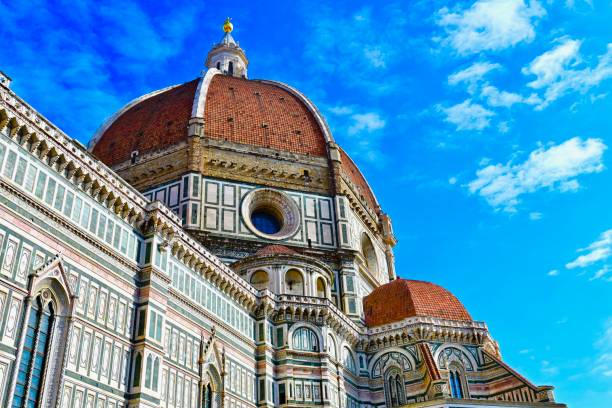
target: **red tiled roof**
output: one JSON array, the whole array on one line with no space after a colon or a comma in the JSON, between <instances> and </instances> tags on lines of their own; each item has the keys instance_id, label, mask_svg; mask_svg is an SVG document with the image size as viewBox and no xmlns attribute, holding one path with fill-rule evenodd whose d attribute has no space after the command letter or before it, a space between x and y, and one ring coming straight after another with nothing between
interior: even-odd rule
<instances>
[{"instance_id":1,"label":"red tiled roof","mask_svg":"<svg viewBox=\"0 0 612 408\"><path fill-rule=\"evenodd\" d=\"M363 197L367 204L375 212L378 207L377 201L365 178L356 165L344 150L340 148L342 170L357 188L358 189L357 194Z\"/></svg>"},{"instance_id":2,"label":"red tiled roof","mask_svg":"<svg viewBox=\"0 0 612 408\"><path fill-rule=\"evenodd\" d=\"M233 142L271 148L294 153L318 156L326 156L326 142L320 126L308 107L294 94L276 85L224 75L215 75L209 85L205 107L205 133L209 138L229 140Z\"/></svg>"},{"instance_id":3,"label":"red tiled roof","mask_svg":"<svg viewBox=\"0 0 612 408\"><path fill-rule=\"evenodd\" d=\"M377 288L363 299L363 303L366 325L370 327L382 325L402 320L409 317L420 316L461 321L472 321L470 314L456 297L447 290L433 283L421 281L401 279L397 279Z\"/></svg>"},{"instance_id":4,"label":"red tiled roof","mask_svg":"<svg viewBox=\"0 0 612 408\"><path fill-rule=\"evenodd\" d=\"M188 123L190 118L195 94L199 78L140 101L119 116L110 126L99 139L93 149L93 153L107 165L112 166L130 159L131 152L137 150L141 154L158 150L177 144L186 139Z\"/></svg>"},{"instance_id":5,"label":"red tiled roof","mask_svg":"<svg viewBox=\"0 0 612 408\"><path fill-rule=\"evenodd\" d=\"M283 254L296 254L296 251L285 246L276 244L272 244L264 247L256 252L255 255L262 255Z\"/></svg>"},{"instance_id":6,"label":"red tiled roof","mask_svg":"<svg viewBox=\"0 0 612 408\"><path fill-rule=\"evenodd\" d=\"M215 75L211 80L206 96L204 117L205 121L205 134L210 138L286 151L293 153L323 157L327 155L326 141L320 125L305 103L291 92L277 85L224 75ZM129 160L132 151L138 150L140 154L162 149L177 144L186 139L188 124L192 111L199 78L140 101L119 115L97 140L93 150L94 155L110 166Z\"/></svg>"}]
</instances>

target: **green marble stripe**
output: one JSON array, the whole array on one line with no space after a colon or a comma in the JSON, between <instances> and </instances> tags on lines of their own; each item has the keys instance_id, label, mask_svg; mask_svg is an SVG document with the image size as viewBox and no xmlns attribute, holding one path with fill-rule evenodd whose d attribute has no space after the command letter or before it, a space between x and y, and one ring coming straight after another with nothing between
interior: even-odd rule
<instances>
[{"instance_id":1,"label":"green marble stripe","mask_svg":"<svg viewBox=\"0 0 612 408\"><path fill-rule=\"evenodd\" d=\"M90 257L97 263L114 272L123 279L132 284L136 284L138 280L136 275L131 275L124 272L115 265L106 261L95 252L78 243L74 238L74 235L67 235L43 220L32 216L27 210L5 196L0 194L0 203L22 217L26 223L32 223L55 237L64 244L69 245L78 252L86 254Z\"/></svg>"},{"instance_id":2,"label":"green marble stripe","mask_svg":"<svg viewBox=\"0 0 612 408\"><path fill-rule=\"evenodd\" d=\"M204 321L198 316L193 314L193 312L187 310L173 300L169 299L168 304L173 310L182 314L187 317L193 322L201 326L209 331L212 330L212 326ZM247 355L254 356L255 347L251 348L246 348L244 343L240 344L223 334L219 331L217 331L215 337L220 339L236 348L240 350Z\"/></svg>"},{"instance_id":3,"label":"green marble stripe","mask_svg":"<svg viewBox=\"0 0 612 408\"><path fill-rule=\"evenodd\" d=\"M69 377L73 379L92 386L98 389L117 396L122 399L125 399L127 395L126 393L118 389L90 378L74 372L70 370L66 369L65 372L66 377Z\"/></svg>"}]
</instances>

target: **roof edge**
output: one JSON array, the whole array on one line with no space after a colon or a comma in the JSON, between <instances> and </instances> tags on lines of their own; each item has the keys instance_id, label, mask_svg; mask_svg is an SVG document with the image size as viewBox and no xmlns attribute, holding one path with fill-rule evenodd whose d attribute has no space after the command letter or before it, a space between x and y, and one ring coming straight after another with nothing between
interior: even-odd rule
<instances>
[{"instance_id":1,"label":"roof edge","mask_svg":"<svg viewBox=\"0 0 612 408\"><path fill-rule=\"evenodd\" d=\"M338 146L339 150L344 154L353 165L359 173L361 177L364 181L369 190L373 197L376 205L379 208L377 208L372 209L376 211L378 210L382 211L382 208L379 201L378 200L374 191L368 181L359 167L345 150L340 146Z\"/></svg>"},{"instance_id":2,"label":"roof edge","mask_svg":"<svg viewBox=\"0 0 612 408\"><path fill-rule=\"evenodd\" d=\"M132 100L125 105L111 116L104 121L101 126L97 129L92 138L89 142L87 146L88 151L92 153L95 146L101 137L112 125L121 115L134 106L139 103L145 100L162 93L182 85L183 84L175 84L146 94L136 98Z\"/></svg>"},{"instance_id":3,"label":"roof edge","mask_svg":"<svg viewBox=\"0 0 612 408\"><path fill-rule=\"evenodd\" d=\"M196 91L192 108L191 118L204 118L205 107L208 90L214 76L218 75L223 73L221 71L215 68L209 68L204 75L202 75L197 88Z\"/></svg>"}]
</instances>

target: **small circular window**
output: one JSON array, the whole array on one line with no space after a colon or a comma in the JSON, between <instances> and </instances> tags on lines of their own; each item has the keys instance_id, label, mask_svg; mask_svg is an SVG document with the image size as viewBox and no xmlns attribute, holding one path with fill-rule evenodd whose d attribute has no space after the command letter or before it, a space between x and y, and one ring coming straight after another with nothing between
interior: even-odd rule
<instances>
[{"instance_id":1,"label":"small circular window","mask_svg":"<svg viewBox=\"0 0 612 408\"><path fill-rule=\"evenodd\" d=\"M281 240L289 238L295 234L299 228L300 222L300 216L299 209L294 200L285 194L279 191L270 189L258 189L252 191L245 196L241 208L243 219L248 228L255 234L261 237L273 240Z\"/></svg>"},{"instance_id":2,"label":"small circular window","mask_svg":"<svg viewBox=\"0 0 612 408\"><path fill-rule=\"evenodd\" d=\"M259 231L266 234L274 234L278 233L281 229L282 225L282 220L279 220L277 216L270 211L268 211L265 209L258 209L251 214L251 220L255 228Z\"/></svg>"}]
</instances>

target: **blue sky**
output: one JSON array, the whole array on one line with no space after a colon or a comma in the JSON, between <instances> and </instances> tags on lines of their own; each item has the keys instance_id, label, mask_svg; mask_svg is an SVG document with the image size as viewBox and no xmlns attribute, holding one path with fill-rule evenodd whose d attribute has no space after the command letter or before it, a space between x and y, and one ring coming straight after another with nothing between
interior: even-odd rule
<instances>
[{"instance_id":1,"label":"blue sky","mask_svg":"<svg viewBox=\"0 0 612 408\"><path fill-rule=\"evenodd\" d=\"M338 1L316 4L312 2L150 2L0 1L1 69L13 78L12 88L70 135L86 143L100 123L129 100L152 90L191 80L199 74L209 47L221 37L221 25L226 15L234 18L234 34L250 57L249 77L284 81L303 91L323 111L337 140L361 166L386 212L391 215L399 242L396 249L397 269L402 277L434 281L454 291L476 319L486 321L507 362L537 384L555 384L557 399L572 406L605 407L612 398L612 230L610 153L612 116L612 9L609 2L495 0L453 3L439 1L389 2Z\"/></svg>"}]
</instances>

